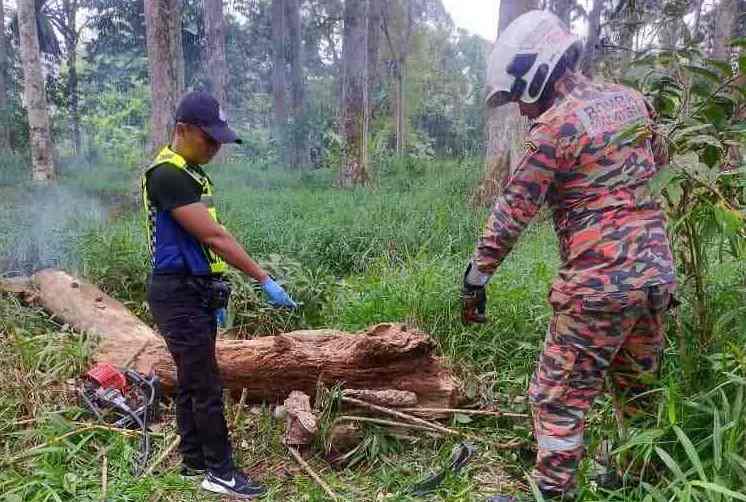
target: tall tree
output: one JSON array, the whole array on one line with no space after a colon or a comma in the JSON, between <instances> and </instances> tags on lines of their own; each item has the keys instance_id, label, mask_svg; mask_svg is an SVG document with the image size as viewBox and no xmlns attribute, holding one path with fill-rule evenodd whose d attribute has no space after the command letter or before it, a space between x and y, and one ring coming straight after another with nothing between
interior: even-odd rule
<instances>
[{"instance_id":1,"label":"tall tree","mask_svg":"<svg viewBox=\"0 0 746 502\"><path fill-rule=\"evenodd\" d=\"M287 99L287 76L286 57L287 49L286 45L287 35L285 8L285 0L272 0L271 8L272 61L273 140L279 146L280 160L286 164L289 160L288 152L287 127L289 117Z\"/></svg>"},{"instance_id":2,"label":"tall tree","mask_svg":"<svg viewBox=\"0 0 746 502\"><path fill-rule=\"evenodd\" d=\"M569 26L571 22L572 13L576 7L575 0L553 0L548 2L551 11L555 14Z\"/></svg>"},{"instance_id":3,"label":"tall tree","mask_svg":"<svg viewBox=\"0 0 746 502\"><path fill-rule=\"evenodd\" d=\"M338 176L338 185L347 187L368 182L367 133L368 120L367 87L367 0L346 0L344 8L343 61L343 108L342 115L343 157Z\"/></svg>"},{"instance_id":4,"label":"tall tree","mask_svg":"<svg viewBox=\"0 0 746 502\"><path fill-rule=\"evenodd\" d=\"M17 5L20 42L20 50L23 69L25 101L28 115L32 160L32 178L35 182L46 183L54 180L55 176L47 99L41 65L39 39L36 18L35 0L19 0Z\"/></svg>"},{"instance_id":5,"label":"tall tree","mask_svg":"<svg viewBox=\"0 0 746 502\"><path fill-rule=\"evenodd\" d=\"M77 18L80 6L80 0L62 0L59 8L50 8L46 14L53 25L61 35L64 43L68 75L66 87L68 109L70 116L72 128L73 149L76 154L80 152L81 143L79 101L79 95L78 91L79 83L77 59L77 54L80 37L80 29L77 25ZM36 15L43 15L42 11Z\"/></svg>"},{"instance_id":6,"label":"tall tree","mask_svg":"<svg viewBox=\"0 0 746 502\"><path fill-rule=\"evenodd\" d=\"M476 204L490 204L502 191L504 180L511 170L512 166L518 159L517 147L525 133L525 121L520 115L517 104L510 103L496 109L488 109L487 114L485 136L487 140L485 156L485 174L474 198ZM500 4L499 10L498 37L512 21L522 14L537 7L537 0L498 0Z\"/></svg>"},{"instance_id":7,"label":"tall tree","mask_svg":"<svg viewBox=\"0 0 746 502\"><path fill-rule=\"evenodd\" d=\"M174 55L172 51L175 47L171 32L174 23L170 19L174 11L174 0L145 0L145 19L151 95L151 120L150 143L149 147L151 153L166 144L170 139L171 128L176 105L179 99L178 78L176 66L173 62Z\"/></svg>"},{"instance_id":8,"label":"tall tree","mask_svg":"<svg viewBox=\"0 0 746 502\"><path fill-rule=\"evenodd\" d=\"M228 74L225 51L226 39L225 22L223 0L203 0L206 41L206 50L204 54L204 60L206 64L210 91L222 106L226 108L226 89Z\"/></svg>"},{"instance_id":9,"label":"tall tree","mask_svg":"<svg viewBox=\"0 0 746 502\"><path fill-rule=\"evenodd\" d=\"M369 114L372 118L374 114L375 102L374 97L378 92L378 88L380 83L379 68L379 59L380 37L383 29L382 18L384 0L369 0L368 33L368 78Z\"/></svg>"},{"instance_id":10,"label":"tall tree","mask_svg":"<svg viewBox=\"0 0 746 502\"><path fill-rule=\"evenodd\" d=\"M306 121L306 105L305 101L306 89L302 55L302 40L300 10L301 0L285 0L286 22L288 41L287 59L290 67L290 89L292 120L290 133L291 143L291 166L296 169L304 169L310 165L310 153L308 145L308 127Z\"/></svg>"},{"instance_id":11,"label":"tall tree","mask_svg":"<svg viewBox=\"0 0 746 502\"><path fill-rule=\"evenodd\" d=\"M383 11L383 28L389 49L393 59L392 69L395 79L394 104L393 108L394 116L396 154L401 155L406 148L406 96L405 89L407 77L407 59L411 46L411 41L414 29L417 4L416 0L385 0L386 5Z\"/></svg>"},{"instance_id":12,"label":"tall tree","mask_svg":"<svg viewBox=\"0 0 746 502\"><path fill-rule=\"evenodd\" d=\"M7 151L10 147L10 139L8 93L7 73L8 59L6 44L4 1L0 0L0 150Z\"/></svg>"},{"instance_id":13,"label":"tall tree","mask_svg":"<svg viewBox=\"0 0 746 502\"><path fill-rule=\"evenodd\" d=\"M185 65L183 43L182 17L184 8L184 0L169 0L168 4L169 12L169 17L163 21L167 21L169 31L170 51L171 56L168 62L172 65L175 78L174 91L178 100L184 92L185 88Z\"/></svg>"},{"instance_id":14,"label":"tall tree","mask_svg":"<svg viewBox=\"0 0 746 502\"><path fill-rule=\"evenodd\" d=\"M592 8L588 16L588 36L586 41L585 48L580 67L582 72L588 76L592 76L593 70L599 56L600 52L601 16L604 4L604 0L593 0Z\"/></svg>"},{"instance_id":15,"label":"tall tree","mask_svg":"<svg viewBox=\"0 0 746 502\"><path fill-rule=\"evenodd\" d=\"M733 35L736 24L738 20L738 6L739 2L736 0L720 0L715 12L715 31L713 34L713 45L711 55L714 59L718 59L729 62L731 53L730 41Z\"/></svg>"}]
</instances>

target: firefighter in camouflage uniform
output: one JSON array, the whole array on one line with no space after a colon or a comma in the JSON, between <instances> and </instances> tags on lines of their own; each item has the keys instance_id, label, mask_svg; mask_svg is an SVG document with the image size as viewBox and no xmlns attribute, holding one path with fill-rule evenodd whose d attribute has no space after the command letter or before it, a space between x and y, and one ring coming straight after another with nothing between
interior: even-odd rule
<instances>
[{"instance_id":1,"label":"firefighter in camouflage uniform","mask_svg":"<svg viewBox=\"0 0 746 502\"><path fill-rule=\"evenodd\" d=\"M545 499L572 498L578 465L584 453L584 421L608 374L616 391L631 405L657 374L664 339L662 318L674 299L675 274L664 214L649 190L648 182L667 161L662 142L654 132L653 112L641 94L624 86L589 80L575 71L581 52L579 39L552 13L532 10L516 19L500 37L490 58L487 103L490 108L517 101L522 114L533 120L523 156L505 184L503 193L498 199L464 276L463 313L465 322L485 322L486 284L531 219L546 202L551 210L560 248L561 268L548 298L554 311L542 353L529 388L538 452L532 477ZM645 125L649 135L621 142L618 133L636 124ZM509 502L518 499L500 494L490 501Z\"/></svg>"}]
</instances>

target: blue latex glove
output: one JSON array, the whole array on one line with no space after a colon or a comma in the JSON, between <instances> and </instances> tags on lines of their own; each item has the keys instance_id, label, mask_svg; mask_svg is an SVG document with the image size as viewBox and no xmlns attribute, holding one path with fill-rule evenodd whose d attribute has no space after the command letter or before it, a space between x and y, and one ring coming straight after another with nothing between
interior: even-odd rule
<instances>
[{"instance_id":1,"label":"blue latex glove","mask_svg":"<svg viewBox=\"0 0 746 502\"><path fill-rule=\"evenodd\" d=\"M218 328L226 328L227 318L227 310L224 308L220 308L215 311L215 315L217 323Z\"/></svg>"},{"instance_id":2,"label":"blue latex glove","mask_svg":"<svg viewBox=\"0 0 746 502\"><path fill-rule=\"evenodd\" d=\"M274 306L279 307L286 307L292 309L296 309L297 305L282 287L278 284L269 276L261 285L265 293L269 298L269 303Z\"/></svg>"}]
</instances>

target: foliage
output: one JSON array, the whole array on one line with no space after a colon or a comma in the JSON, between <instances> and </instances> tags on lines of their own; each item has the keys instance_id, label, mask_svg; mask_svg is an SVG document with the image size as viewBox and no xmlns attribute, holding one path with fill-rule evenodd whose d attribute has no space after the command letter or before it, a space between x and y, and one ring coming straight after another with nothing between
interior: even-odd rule
<instances>
[{"instance_id":1,"label":"foliage","mask_svg":"<svg viewBox=\"0 0 746 502\"><path fill-rule=\"evenodd\" d=\"M148 135L149 101L147 83L133 79L126 87L111 84L106 86L97 93L94 101L87 103L87 112L83 118L83 124L91 138L88 152L89 160L94 161L98 160L132 168L139 167L143 164L143 155Z\"/></svg>"},{"instance_id":2,"label":"foliage","mask_svg":"<svg viewBox=\"0 0 746 502\"><path fill-rule=\"evenodd\" d=\"M555 239L545 222L533 225L490 283L488 292L490 324L477 328L464 327L459 320L458 288L463 268L485 215L467 206L468 195L477 181L476 162L413 161L402 159L388 161L372 190L339 191L331 188L332 169L301 173L269 170L237 160L210 168L220 189L220 204L227 226L305 305L297 315L271 309L253 284L233 273L236 288L231 310L234 337L260 336L282 330L311 327L332 327L354 331L382 321L403 321L434 334L439 352L450 360L463 379L465 395L476 403L526 413L525 392L548 320L547 287L558 266ZM56 387L85 367L89 343L52 322L40 311L24 307L10 297L0 297L0 353L6 362L0 375L12 388L0 397L0 431L4 436L4 459L14 459L26 450L72 432L65 441L0 469L0 490L28 499L99 500L103 450L107 454L110 500L145 500L156 489L171 500L201 500L197 488L178 479L174 462L166 460L163 473L134 480L128 470L138 440L107 431L76 431L87 424L69 393ZM675 426L693 443L709 483L738 492L741 475L735 455L743 456L743 406L738 404L746 366L746 310L743 305L744 264L726 257L707 268L708 293L718 341L717 350L696 354L695 363L704 369L698 386L684 386L682 361L675 347L667 351L662 379L651 392L661 400L658 409L630 424L614 455L626 476L626 488L608 493L585 481L580 500L639 501L656 492L676 501L677 491L690 490L703 500L707 489ZM149 320L144 302L147 260L141 212L124 207L83 228L68 225L72 254L63 261L114 295L144 319ZM371 500L386 492L407 501L406 489L446 462L453 443L422 438L414 444L394 438L384 428L365 429L363 446L353 455L356 465L336 473L322 469L322 460L308 459L336 489L346 497ZM531 441L529 424L520 420L479 418L451 424L481 438L480 460L460 476L448 479L437 496L445 500L478 500L521 476L534 460L529 447L500 451L491 446L514 439ZM283 425L266 406L247 412L232 431L240 464L270 471L287 460L281 441ZM269 474L270 500L322 499L315 486L302 476L282 481ZM590 446L615 436L613 407L603 399L588 428ZM173 424L167 421L154 443L157 455L170 444ZM90 180L71 170L61 180L87 192ZM687 478L681 481L662 458L668 454ZM104 177L120 168L103 163L94 169ZM3 232L17 231L11 220L0 219ZM327 422L334 420L333 406L322 406ZM685 301L681 318L691 318L694 309ZM16 199L5 196L2 202L14 206ZM228 406L231 421L236 408Z\"/></svg>"},{"instance_id":3,"label":"foliage","mask_svg":"<svg viewBox=\"0 0 746 502\"><path fill-rule=\"evenodd\" d=\"M679 51L664 51L641 59L633 65L631 81L650 97L659 112L658 127L660 134L666 139L671 161L667 168L661 171L654 184L655 191L663 194L664 206L668 215L679 265L685 278L685 285L692 284L696 308L695 325L691 328L698 335L694 346L686 349L694 352L707 349L712 340L714 319L710 315L705 279L712 262L726 254L742 261L746 256L746 166L739 157L746 131L741 111L746 102L746 94L740 84L746 77L742 72L746 67L746 54L741 55L738 70L728 64L705 58L699 50L693 48ZM630 141L638 140L649 131L639 129L631 131ZM734 44L744 44L743 39Z\"/></svg>"}]
</instances>

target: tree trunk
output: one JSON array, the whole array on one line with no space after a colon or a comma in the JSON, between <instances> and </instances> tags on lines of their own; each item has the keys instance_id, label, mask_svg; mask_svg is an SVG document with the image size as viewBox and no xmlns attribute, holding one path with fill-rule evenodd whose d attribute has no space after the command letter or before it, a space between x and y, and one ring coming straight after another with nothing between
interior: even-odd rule
<instances>
[{"instance_id":1,"label":"tree trunk","mask_svg":"<svg viewBox=\"0 0 746 502\"><path fill-rule=\"evenodd\" d=\"M716 9L715 20L715 31L713 37L712 58L724 61L730 63L733 52L730 42L735 35L736 23L738 20L743 18L744 13L739 11L739 3L735 0L722 0ZM743 146L729 145L726 159L720 169L726 171L733 169L737 169L743 162ZM746 107L741 106L740 110L735 111L737 120L743 120L746 116ZM734 86L743 88L745 83L743 78L739 78L734 84Z\"/></svg>"},{"instance_id":2,"label":"tree trunk","mask_svg":"<svg viewBox=\"0 0 746 502\"><path fill-rule=\"evenodd\" d=\"M78 9L78 0L63 0L64 30L65 49L67 54L68 75L67 88L67 92L69 104L69 111L72 124L73 148L75 155L79 154L81 147L78 84L77 61L77 53L78 35L76 22Z\"/></svg>"},{"instance_id":3,"label":"tree trunk","mask_svg":"<svg viewBox=\"0 0 746 502\"><path fill-rule=\"evenodd\" d=\"M392 110L394 115L392 119L395 129L395 142L397 155L403 154L406 148L406 65L410 47L410 41L414 27L414 1L403 2L397 1L395 2L387 2L385 10L382 10L383 28L389 49L395 64L394 70L395 74L394 88L392 93L394 97ZM403 23L394 37L393 23Z\"/></svg>"},{"instance_id":4,"label":"tree trunk","mask_svg":"<svg viewBox=\"0 0 746 502\"><path fill-rule=\"evenodd\" d=\"M571 14L576 2L573 0L556 0L551 3L551 11L559 17L562 21L566 23L569 28L571 21Z\"/></svg>"},{"instance_id":5,"label":"tree trunk","mask_svg":"<svg viewBox=\"0 0 746 502\"><path fill-rule=\"evenodd\" d=\"M7 74L8 59L5 34L5 25L4 0L0 0L0 151L10 151L10 122L9 115Z\"/></svg>"},{"instance_id":6,"label":"tree trunk","mask_svg":"<svg viewBox=\"0 0 746 502\"><path fill-rule=\"evenodd\" d=\"M32 163L32 179L36 182L44 183L54 180L55 176L46 93L41 65L39 43L36 19L35 0L18 0L18 13L21 55L24 77L25 104L27 109L30 132Z\"/></svg>"},{"instance_id":7,"label":"tree trunk","mask_svg":"<svg viewBox=\"0 0 746 502\"><path fill-rule=\"evenodd\" d=\"M485 174L481 183L473 196L473 203L477 205L484 205L491 204L502 191L504 181L512 169L519 156L518 148L524 138L527 127L527 121L521 118L517 104L511 103L498 108L491 108L486 111L487 115L485 136L487 140L485 159ZM536 8L536 0L521 1L517 0L502 0L500 3L498 33L502 33L512 21L522 14Z\"/></svg>"},{"instance_id":8,"label":"tree trunk","mask_svg":"<svg viewBox=\"0 0 746 502\"><path fill-rule=\"evenodd\" d=\"M593 0L593 6L588 17L588 38L586 42L585 49L580 68L583 74L590 78L593 74L594 68L601 50L598 46L600 42L601 16L604 4L603 0Z\"/></svg>"},{"instance_id":9,"label":"tree trunk","mask_svg":"<svg viewBox=\"0 0 746 502\"><path fill-rule=\"evenodd\" d=\"M697 0L695 3L694 20L692 30L692 36L695 40L699 40L699 36L702 10L703 6L703 0Z\"/></svg>"},{"instance_id":10,"label":"tree trunk","mask_svg":"<svg viewBox=\"0 0 746 502\"><path fill-rule=\"evenodd\" d=\"M184 0L169 0L169 11L168 24L170 43L170 52L171 56L169 60L173 67L173 73L175 77L174 88L176 103L185 92L185 66L183 49L182 28L182 17L184 4Z\"/></svg>"},{"instance_id":11,"label":"tree trunk","mask_svg":"<svg viewBox=\"0 0 746 502\"><path fill-rule=\"evenodd\" d=\"M68 79L68 84L69 108L72 124L73 146L74 153L78 155L81 150L80 118L79 109L78 85L77 62L77 56L75 50L68 54L68 68L69 72Z\"/></svg>"},{"instance_id":12,"label":"tree trunk","mask_svg":"<svg viewBox=\"0 0 746 502\"><path fill-rule=\"evenodd\" d=\"M369 179L367 160L367 124L368 120L367 87L367 0L346 0L344 11L343 62L343 99L342 134L344 143L342 164L338 176L338 185L347 187L366 183Z\"/></svg>"},{"instance_id":13,"label":"tree trunk","mask_svg":"<svg viewBox=\"0 0 746 502\"><path fill-rule=\"evenodd\" d=\"M406 127L405 123L406 111L406 96L405 92L406 76L406 61L402 59L397 62L396 99L396 104L395 108L396 118L396 153L401 156L406 151Z\"/></svg>"},{"instance_id":14,"label":"tree trunk","mask_svg":"<svg viewBox=\"0 0 746 502\"><path fill-rule=\"evenodd\" d=\"M273 107L273 139L278 146L280 161L286 166L289 160L287 134L288 124L287 79L286 57L287 53L286 42L287 34L285 8L285 0L272 0L271 10L272 24L272 85Z\"/></svg>"},{"instance_id":15,"label":"tree trunk","mask_svg":"<svg viewBox=\"0 0 746 502\"><path fill-rule=\"evenodd\" d=\"M368 37L368 85L369 107L369 117L373 117L375 113L375 101L371 98L377 94L380 81L378 60L379 60L380 37L382 30L382 16L383 0L369 0Z\"/></svg>"},{"instance_id":16,"label":"tree trunk","mask_svg":"<svg viewBox=\"0 0 746 502\"><path fill-rule=\"evenodd\" d=\"M173 118L178 99L176 87L177 79L172 62L171 46L171 33L169 17L171 13L171 0L145 0L145 15L151 96L151 125L149 151L150 155L165 145L169 143Z\"/></svg>"},{"instance_id":17,"label":"tree trunk","mask_svg":"<svg viewBox=\"0 0 746 502\"><path fill-rule=\"evenodd\" d=\"M227 97L226 92L228 72L225 53L226 37L224 11L223 0L203 0L206 38L206 52L204 57L208 74L209 90L225 110L227 106Z\"/></svg>"},{"instance_id":18,"label":"tree trunk","mask_svg":"<svg viewBox=\"0 0 746 502\"><path fill-rule=\"evenodd\" d=\"M219 340L217 344L217 360L226 388L239 394L245 389L247 401L281 402L295 389L313 397L320 383L329 386L343 384L345 388L379 390L387 389L414 392L418 406L425 408L451 408L458 404L459 395L457 381L434 352L435 345L430 337L421 332L397 325L383 324L357 334L351 334L333 330L301 331L251 340ZM95 336L100 340L93 358L96 362L109 362L115 365L130 367L147 374L153 368L167 391L172 391L176 384L175 366L162 338L128 311L125 306L105 294L91 284L60 271L47 269L37 272L25 285L18 281L0 281L0 290L26 295L75 330Z\"/></svg>"},{"instance_id":19,"label":"tree trunk","mask_svg":"<svg viewBox=\"0 0 746 502\"><path fill-rule=\"evenodd\" d=\"M713 38L713 44L711 56L713 59L717 59L729 62L732 52L729 44L734 32L735 24L738 17L738 2L735 0L721 0L716 10L715 21L715 30Z\"/></svg>"},{"instance_id":20,"label":"tree trunk","mask_svg":"<svg viewBox=\"0 0 746 502\"><path fill-rule=\"evenodd\" d=\"M288 58L291 76L290 83L290 89L292 120L290 131L291 143L291 166L295 169L306 169L310 164L310 152L308 146L308 128L305 113L305 78L302 57L302 39L300 13L300 0L285 0L289 44L288 45Z\"/></svg>"}]
</instances>

